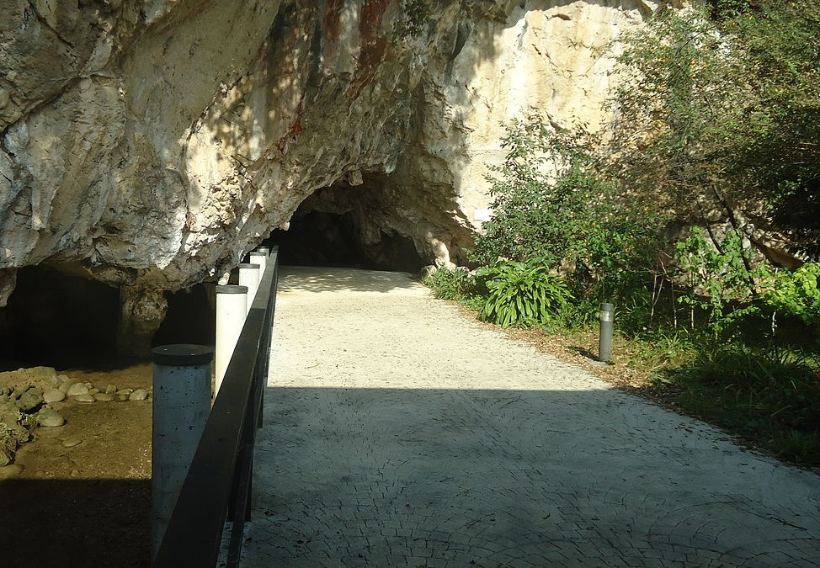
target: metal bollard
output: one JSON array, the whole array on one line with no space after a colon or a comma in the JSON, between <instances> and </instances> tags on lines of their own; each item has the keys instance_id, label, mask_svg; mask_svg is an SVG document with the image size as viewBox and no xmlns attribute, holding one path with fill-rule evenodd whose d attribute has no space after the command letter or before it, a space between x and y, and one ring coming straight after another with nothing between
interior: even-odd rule
<instances>
[{"instance_id":1,"label":"metal bollard","mask_svg":"<svg viewBox=\"0 0 820 568\"><path fill-rule=\"evenodd\" d=\"M599 317L600 321L599 342L599 361L604 362L609 362L611 358L612 341L613 333L614 307L611 303L602 303Z\"/></svg>"},{"instance_id":2,"label":"metal bollard","mask_svg":"<svg viewBox=\"0 0 820 568\"><path fill-rule=\"evenodd\" d=\"M253 263L255 264L239 264L239 285L246 286L248 290L247 295L246 313L250 311L254 298L255 298L262 272L259 264Z\"/></svg>"},{"instance_id":3,"label":"metal bollard","mask_svg":"<svg viewBox=\"0 0 820 568\"><path fill-rule=\"evenodd\" d=\"M254 264L258 264L260 266L259 279L261 280L265 270L268 256L268 252L258 250L250 253L250 262Z\"/></svg>"},{"instance_id":4,"label":"metal bollard","mask_svg":"<svg viewBox=\"0 0 820 568\"><path fill-rule=\"evenodd\" d=\"M156 556L165 533L179 493L198 445L210 411L210 381L213 350L207 346L183 344L156 347L152 349L153 371L152 492L152 559Z\"/></svg>"},{"instance_id":5,"label":"metal bollard","mask_svg":"<svg viewBox=\"0 0 820 568\"><path fill-rule=\"evenodd\" d=\"M214 365L214 395L219 392L227 368L244 324L247 313L248 286L226 285L224 286L216 286L216 307Z\"/></svg>"}]
</instances>

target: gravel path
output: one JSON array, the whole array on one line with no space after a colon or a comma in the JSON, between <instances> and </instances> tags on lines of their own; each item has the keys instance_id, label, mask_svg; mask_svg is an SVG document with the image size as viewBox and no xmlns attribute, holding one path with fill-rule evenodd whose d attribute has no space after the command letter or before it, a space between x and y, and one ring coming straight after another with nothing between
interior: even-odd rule
<instances>
[{"instance_id":1,"label":"gravel path","mask_svg":"<svg viewBox=\"0 0 820 568\"><path fill-rule=\"evenodd\" d=\"M756 567L820 566L820 476L739 449L720 431L614 389L586 373L466 319L403 274L342 269L286 269L280 287L271 378L266 394L265 425L257 442L254 519L249 528L243 566L614 566Z\"/></svg>"}]
</instances>

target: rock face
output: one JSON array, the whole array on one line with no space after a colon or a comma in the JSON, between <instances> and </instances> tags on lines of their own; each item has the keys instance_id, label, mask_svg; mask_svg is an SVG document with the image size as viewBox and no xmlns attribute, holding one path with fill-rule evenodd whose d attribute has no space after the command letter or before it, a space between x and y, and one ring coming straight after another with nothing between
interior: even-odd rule
<instances>
[{"instance_id":1,"label":"rock face","mask_svg":"<svg viewBox=\"0 0 820 568\"><path fill-rule=\"evenodd\" d=\"M594 126L606 119L600 106L609 91L612 60L599 52L624 29L639 22L647 8L644 2L500 0L347 0L302 1L98 0L78 3L37 0L0 0L0 249L0 307L14 288L15 268L47 262L122 288L124 320L147 313L146 334L165 311L156 291L180 289L221 274L277 227L285 226L301 202L322 188L340 189L311 207L335 211L358 209L363 240L374 243L393 233L409 238L422 256L441 265L456 259L487 212L486 165L499 162L501 125L532 107L546 113L557 127L581 117Z\"/></svg>"}]
</instances>

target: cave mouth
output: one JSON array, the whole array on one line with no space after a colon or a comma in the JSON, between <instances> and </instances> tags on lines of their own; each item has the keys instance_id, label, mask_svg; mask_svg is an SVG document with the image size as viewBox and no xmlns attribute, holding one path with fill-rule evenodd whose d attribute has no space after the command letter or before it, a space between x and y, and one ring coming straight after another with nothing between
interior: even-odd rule
<instances>
[{"instance_id":1,"label":"cave mouth","mask_svg":"<svg viewBox=\"0 0 820 568\"><path fill-rule=\"evenodd\" d=\"M119 294L117 289L89 279L69 274L47 266L30 266L18 270L16 286L5 308L0 309L0 367L4 370L11 370L20 366L45 365L60 368L95 367L116 365L116 341L119 312Z\"/></svg>"},{"instance_id":2,"label":"cave mouth","mask_svg":"<svg viewBox=\"0 0 820 568\"><path fill-rule=\"evenodd\" d=\"M274 230L265 244L279 246L279 260L284 265L307 266L347 267L365 269L398 271L417 274L425 264L411 239L389 230L380 229L374 239L372 227L366 232L360 218L368 212L353 210L341 213L312 210L296 210L287 230Z\"/></svg>"},{"instance_id":3,"label":"cave mouth","mask_svg":"<svg viewBox=\"0 0 820 568\"><path fill-rule=\"evenodd\" d=\"M118 328L121 316L120 291L115 287L72 273L69 267L40 266L24 267L18 271L16 288L9 298L7 306L0 309L0 372L25 367L41 365L64 369L102 370L125 367L148 360L148 356L123 355L118 340ZM152 346L173 343L193 343L210 345L214 343L214 308L206 284L200 284L185 290L163 293L168 303L165 318L153 338Z\"/></svg>"}]
</instances>

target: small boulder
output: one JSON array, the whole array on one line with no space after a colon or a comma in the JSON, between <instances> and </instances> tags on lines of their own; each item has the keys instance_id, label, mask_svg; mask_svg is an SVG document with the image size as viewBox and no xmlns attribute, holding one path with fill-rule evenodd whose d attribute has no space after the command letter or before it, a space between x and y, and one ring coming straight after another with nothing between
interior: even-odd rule
<instances>
[{"instance_id":1,"label":"small boulder","mask_svg":"<svg viewBox=\"0 0 820 568\"><path fill-rule=\"evenodd\" d=\"M65 425L65 420L63 416L54 410L46 409L39 414L38 419L39 424L44 427L59 427Z\"/></svg>"},{"instance_id":2,"label":"small boulder","mask_svg":"<svg viewBox=\"0 0 820 568\"><path fill-rule=\"evenodd\" d=\"M20 410L24 412L28 412L32 411L42 404L44 399L41 392L38 392L38 389L31 389L24 392L17 401L17 405Z\"/></svg>"},{"instance_id":3,"label":"small boulder","mask_svg":"<svg viewBox=\"0 0 820 568\"><path fill-rule=\"evenodd\" d=\"M91 403L95 401L95 397L90 394L86 393L85 394L81 394L74 397L75 400L82 403Z\"/></svg>"},{"instance_id":4,"label":"small boulder","mask_svg":"<svg viewBox=\"0 0 820 568\"><path fill-rule=\"evenodd\" d=\"M114 397L112 394L102 393L104 392L99 392L93 394L94 399L102 402L113 401Z\"/></svg>"},{"instance_id":5,"label":"small boulder","mask_svg":"<svg viewBox=\"0 0 820 568\"><path fill-rule=\"evenodd\" d=\"M119 402L129 401L129 394L131 393L117 392L114 396L115 400Z\"/></svg>"},{"instance_id":6,"label":"small boulder","mask_svg":"<svg viewBox=\"0 0 820 568\"><path fill-rule=\"evenodd\" d=\"M59 402L65 399L66 393L59 389L51 389L46 391L43 395L43 399L46 403L50 403Z\"/></svg>"},{"instance_id":7,"label":"small boulder","mask_svg":"<svg viewBox=\"0 0 820 568\"><path fill-rule=\"evenodd\" d=\"M88 388L85 384L79 383L74 383L76 384L71 384L67 390L67 396L73 396L86 395L90 392Z\"/></svg>"},{"instance_id":8,"label":"small boulder","mask_svg":"<svg viewBox=\"0 0 820 568\"><path fill-rule=\"evenodd\" d=\"M117 392L117 388L116 385L110 384L108 384L105 388L104 392L107 394L112 394L112 395Z\"/></svg>"},{"instance_id":9,"label":"small boulder","mask_svg":"<svg viewBox=\"0 0 820 568\"><path fill-rule=\"evenodd\" d=\"M129 400L134 401L142 401L147 399L148 395L147 390L143 389L135 389L129 396Z\"/></svg>"},{"instance_id":10,"label":"small boulder","mask_svg":"<svg viewBox=\"0 0 820 568\"><path fill-rule=\"evenodd\" d=\"M42 381L50 380L57 377L57 370L51 367L47 367L40 366L27 369L29 375L33 377L36 380L44 380Z\"/></svg>"}]
</instances>

